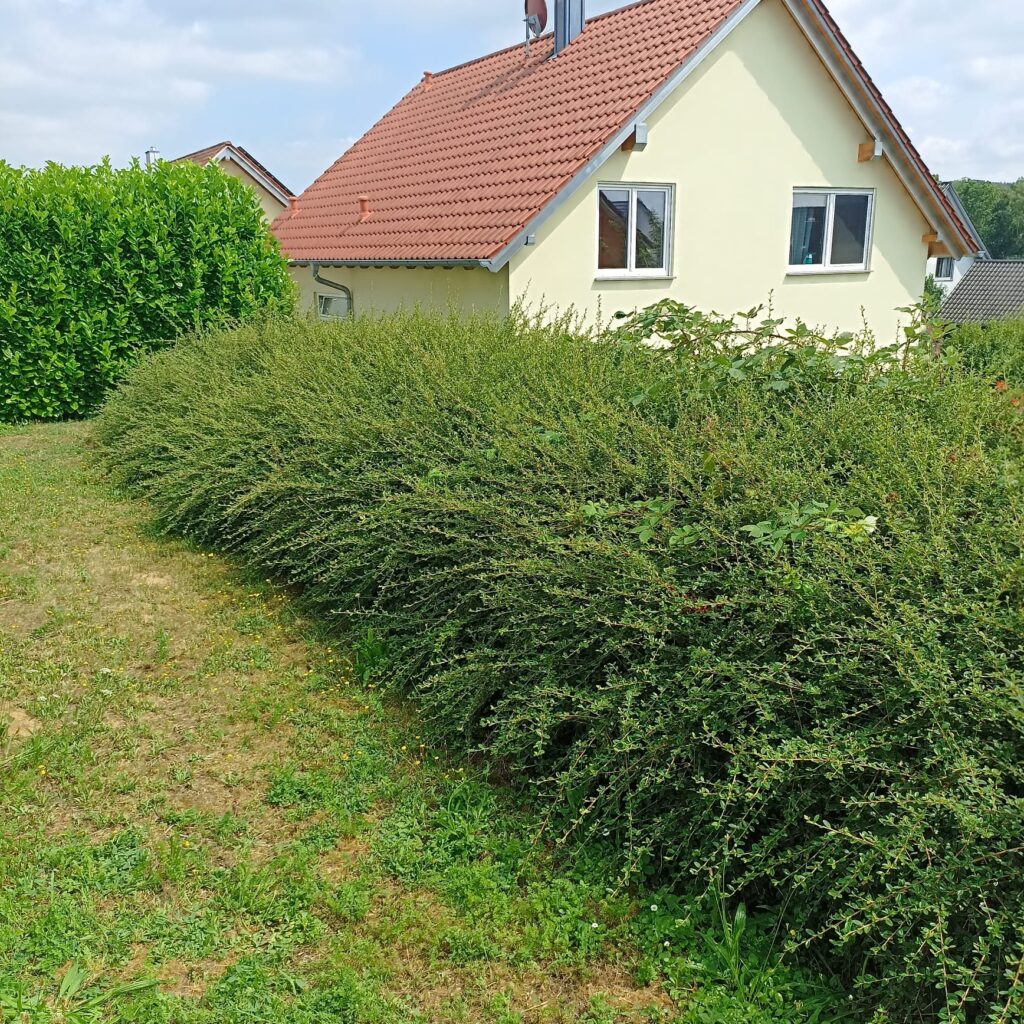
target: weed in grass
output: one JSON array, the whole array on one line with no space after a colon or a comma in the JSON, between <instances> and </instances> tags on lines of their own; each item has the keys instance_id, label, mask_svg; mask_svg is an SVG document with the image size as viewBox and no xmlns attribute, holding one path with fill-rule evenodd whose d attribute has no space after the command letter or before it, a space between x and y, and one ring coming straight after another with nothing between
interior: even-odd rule
<instances>
[{"instance_id":1,"label":"weed in grass","mask_svg":"<svg viewBox=\"0 0 1024 1024\"><path fill-rule=\"evenodd\" d=\"M109 1019L108 1009L111 1004L128 996L154 988L158 983L155 979L135 981L113 986L105 986L90 979L89 972L79 964L73 962L66 970L55 992L41 991L28 995L18 990L5 990L0 979L0 1010L15 1015L14 1019L29 1024L98 1024Z\"/></svg>"}]
</instances>

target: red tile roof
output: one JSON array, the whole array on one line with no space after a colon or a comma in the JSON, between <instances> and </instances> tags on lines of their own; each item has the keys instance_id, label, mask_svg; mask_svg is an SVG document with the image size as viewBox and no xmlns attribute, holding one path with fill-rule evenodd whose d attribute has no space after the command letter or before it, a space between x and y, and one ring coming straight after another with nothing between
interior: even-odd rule
<instances>
[{"instance_id":1,"label":"red tile roof","mask_svg":"<svg viewBox=\"0 0 1024 1024\"><path fill-rule=\"evenodd\" d=\"M220 143L177 158L173 162L189 161L204 166L211 162L214 158L226 148L231 149L249 163L275 186L280 192L289 197L295 196L293 192L245 149L229 141L225 141Z\"/></svg>"},{"instance_id":2,"label":"red tile roof","mask_svg":"<svg viewBox=\"0 0 1024 1024\"><path fill-rule=\"evenodd\" d=\"M521 44L439 74L429 75L316 181L271 225L286 255L297 261L367 262L380 261L485 261L494 259L631 120L651 97L743 4L743 0L644 0L589 21L584 32L555 60L551 35L533 43L528 59ZM360 215L360 196L369 198L369 216ZM937 202L949 207L936 186Z\"/></svg>"},{"instance_id":3,"label":"red tile roof","mask_svg":"<svg viewBox=\"0 0 1024 1024\"><path fill-rule=\"evenodd\" d=\"M226 147L232 144L226 141L176 158L171 162L192 162L200 166L205 166Z\"/></svg>"},{"instance_id":4,"label":"red tile roof","mask_svg":"<svg viewBox=\"0 0 1024 1024\"><path fill-rule=\"evenodd\" d=\"M639 4L590 20L583 34L554 61L551 35L534 42L527 60L523 44L425 79L300 197L297 211L281 215L272 226L287 255L297 260L485 260L494 257L560 190L728 15L740 6L743 0L643 0ZM360 223L358 196L366 194L370 201L371 215Z\"/></svg>"}]
</instances>

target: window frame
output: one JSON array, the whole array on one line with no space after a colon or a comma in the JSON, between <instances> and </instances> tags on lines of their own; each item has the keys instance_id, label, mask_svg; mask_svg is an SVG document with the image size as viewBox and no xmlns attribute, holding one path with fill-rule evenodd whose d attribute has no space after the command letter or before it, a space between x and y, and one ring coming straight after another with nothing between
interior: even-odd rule
<instances>
[{"instance_id":1,"label":"window frame","mask_svg":"<svg viewBox=\"0 0 1024 1024\"><path fill-rule=\"evenodd\" d=\"M787 240L787 276L854 274L871 273L871 263L876 201L876 190L869 188L841 188L804 186L794 188L790 197L789 220L790 233ZM826 225L823 243L823 263L815 265L800 264L794 265L788 262L793 243L792 230L794 203L798 195L826 196ZM836 199L841 196L862 196L867 198L868 202L864 257L862 262L854 264L833 264L831 260L835 223Z\"/></svg>"},{"instance_id":2,"label":"window frame","mask_svg":"<svg viewBox=\"0 0 1024 1024\"><path fill-rule=\"evenodd\" d=\"M952 282L955 275L956 262L953 257L937 257L936 264L935 281L945 283ZM949 271L948 275L942 275L941 272L944 262L948 263Z\"/></svg>"},{"instance_id":3,"label":"window frame","mask_svg":"<svg viewBox=\"0 0 1024 1024\"><path fill-rule=\"evenodd\" d=\"M354 299L351 289L346 286L338 285L337 293L319 292L314 292L318 319L322 322L329 322L346 320L354 318ZM349 309L347 316L337 316L323 313L322 300L347 297Z\"/></svg>"},{"instance_id":4,"label":"window frame","mask_svg":"<svg viewBox=\"0 0 1024 1024\"><path fill-rule=\"evenodd\" d=\"M596 197L595 280L605 281L624 280L663 280L672 279L673 273L675 206L675 185L665 183L616 182L607 181L598 183ZM666 193L665 244L663 267L650 269L636 269L636 216L637 196L640 191L658 191ZM601 220L601 192L613 190L628 191L630 196L627 230L627 269L600 268Z\"/></svg>"}]
</instances>

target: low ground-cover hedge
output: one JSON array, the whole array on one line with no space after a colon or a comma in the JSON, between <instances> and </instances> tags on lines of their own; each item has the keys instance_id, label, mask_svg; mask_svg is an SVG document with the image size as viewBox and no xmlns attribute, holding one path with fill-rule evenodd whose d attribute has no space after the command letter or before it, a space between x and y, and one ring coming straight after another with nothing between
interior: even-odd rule
<instances>
[{"instance_id":1,"label":"low ground-cover hedge","mask_svg":"<svg viewBox=\"0 0 1024 1024\"><path fill-rule=\"evenodd\" d=\"M1019 1020L1024 979L1024 423L1013 387L966 368L962 354L940 365L903 354L848 358L801 343L744 355L726 342L683 356L620 341L584 341L563 329L487 319L466 322L411 316L330 326L286 322L198 339L154 358L108 403L95 436L113 478L149 496L164 527L238 553L252 565L301 586L323 614L377 638L362 649L362 668L378 667L380 681L416 695L433 726L533 780L552 813L549 835L590 835L619 844L636 870L671 875L682 885L713 883L774 908L791 947L825 954L891 1020Z\"/></svg>"},{"instance_id":2,"label":"low ground-cover hedge","mask_svg":"<svg viewBox=\"0 0 1024 1024\"><path fill-rule=\"evenodd\" d=\"M0 161L0 422L85 415L96 408L109 388L140 355L168 342L189 329L248 318L267 308L282 310L291 306L292 294L285 263L267 229L258 200L252 190L213 167L201 168L188 162L117 170L106 164L89 168L67 168L52 164L41 170L12 167Z\"/></svg>"}]
</instances>

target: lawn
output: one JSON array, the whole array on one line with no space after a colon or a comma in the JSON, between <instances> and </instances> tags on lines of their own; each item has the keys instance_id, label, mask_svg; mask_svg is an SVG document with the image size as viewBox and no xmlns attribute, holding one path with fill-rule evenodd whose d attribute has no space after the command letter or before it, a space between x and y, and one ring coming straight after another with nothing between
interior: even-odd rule
<instances>
[{"instance_id":1,"label":"lawn","mask_svg":"<svg viewBox=\"0 0 1024 1024\"><path fill-rule=\"evenodd\" d=\"M144 507L111 494L88 467L86 426L64 425L0 432L0 1020L176 1022L518 1022L813 1019L812 1008L786 998L785 974L772 983L776 1011L755 1014L741 994L743 966L735 955L717 959L695 923L618 891L610 868L579 855L556 862L528 813L446 751L424 744L412 713L381 698L358 678L374 647L370 637L351 662L287 594L245 577L221 558L155 536Z\"/></svg>"}]
</instances>

